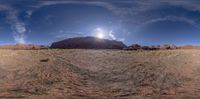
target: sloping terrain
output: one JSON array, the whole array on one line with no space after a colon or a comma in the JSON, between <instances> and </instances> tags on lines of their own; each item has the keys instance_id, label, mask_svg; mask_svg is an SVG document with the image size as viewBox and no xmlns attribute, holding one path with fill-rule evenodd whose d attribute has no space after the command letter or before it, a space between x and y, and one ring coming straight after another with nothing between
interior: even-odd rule
<instances>
[{"instance_id":1,"label":"sloping terrain","mask_svg":"<svg viewBox=\"0 0 200 99\"><path fill-rule=\"evenodd\" d=\"M180 97L178 98L200 97L200 60L200 50L169 50L147 51L135 51L113 50L101 50L61 49L52 49L50 50L0 50L0 98L16 98L45 99L49 98L54 99L67 99L65 98L74 99L125 99L129 98L140 99L147 99L164 98L169 99Z\"/></svg>"}]
</instances>

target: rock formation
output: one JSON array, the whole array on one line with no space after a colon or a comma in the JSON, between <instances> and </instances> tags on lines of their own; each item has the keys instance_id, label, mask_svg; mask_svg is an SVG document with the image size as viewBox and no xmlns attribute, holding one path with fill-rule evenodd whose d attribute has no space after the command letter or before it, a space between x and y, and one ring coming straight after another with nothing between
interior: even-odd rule
<instances>
[{"instance_id":1,"label":"rock formation","mask_svg":"<svg viewBox=\"0 0 200 99\"><path fill-rule=\"evenodd\" d=\"M71 38L56 42L52 43L53 44L49 47L52 48L67 49L77 49L75 48L82 49L122 49L126 47L125 43L124 45L123 42L114 40L102 39L97 38L93 37L77 37L75 38Z\"/></svg>"}]
</instances>

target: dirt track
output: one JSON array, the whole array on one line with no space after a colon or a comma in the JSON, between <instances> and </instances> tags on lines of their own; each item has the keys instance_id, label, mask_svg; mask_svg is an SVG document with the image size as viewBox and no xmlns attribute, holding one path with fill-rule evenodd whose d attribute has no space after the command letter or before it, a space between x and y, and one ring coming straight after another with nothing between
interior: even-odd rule
<instances>
[{"instance_id":1,"label":"dirt track","mask_svg":"<svg viewBox=\"0 0 200 99\"><path fill-rule=\"evenodd\" d=\"M58 50L0 50L0 98L27 98L44 99L49 98L64 99L68 98L73 99L95 99L97 98L102 99L106 98L111 99L122 99L126 98L143 99L143 98L147 99L164 98L168 99L175 98L200 98L200 50L173 50L151 51L133 51L111 50L83 50L79 49L63 50Z\"/></svg>"}]
</instances>

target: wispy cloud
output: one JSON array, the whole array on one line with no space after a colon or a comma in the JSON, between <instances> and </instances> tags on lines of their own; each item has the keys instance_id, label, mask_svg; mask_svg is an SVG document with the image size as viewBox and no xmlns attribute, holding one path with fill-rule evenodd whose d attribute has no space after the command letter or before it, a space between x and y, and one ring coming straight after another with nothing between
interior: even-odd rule
<instances>
[{"instance_id":1,"label":"wispy cloud","mask_svg":"<svg viewBox=\"0 0 200 99\"><path fill-rule=\"evenodd\" d=\"M109 37L114 40L116 40L117 39L113 33L112 30L109 34Z\"/></svg>"},{"instance_id":2,"label":"wispy cloud","mask_svg":"<svg viewBox=\"0 0 200 99\"><path fill-rule=\"evenodd\" d=\"M9 5L7 5L3 4L5 5L0 5L0 11L5 11L6 13L6 17L7 21L11 26L12 31L13 29L13 37L17 44L18 43L26 43L25 38L25 32L27 31L24 23L18 19L18 11Z\"/></svg>"},{"instance_id":3,"label":"wispy cloud","mask_svg":"<svg viewBox=\"0 0 200 99\"><path fill-rule=\"evenodd\" d=\"M52 0L54 1L41 1L37 4L39 5L32 6L37 9L46 6L62 4L81 4L97 6L103 7L109 10L116 15L124 17L128 17L132 16L133 17L132 21L137 21L135 24L145 23L149 21L154 20L158 20L164 16L159 15L159 13L156 14L158 15L145 16L145 12L146 12L150 11L154 9L158 9L162 6L165 5L178 6L188 10L195 11L199 11L200 13L200 5L199 7L200 2L196 0L190 0L192 1L184 0L160 0L147 0L149 1L143 0L133 0L115 1L100 1L92 0L94 1L87 0L83 2L83 1L76 0L70 1L56 1ZM143 20L145 20L145 22L144 21L140 22L140 20L134 20L135 17L142 17ZM185 16L181 16L181 18L183 17ZM131 19L127 20L130 21L130 20ZM152 17L155 16L157 17ZM178 17L180 16L175 16ZM177 19L179 18L174 18ZM173 18L172 16L171 18ZM191 18L190 20L192 20ZM125 19L124 21L126 21ZM30 14L30 11L29 12Z\"/></svg>"},{"instance_id":4,"label":"wispy cloud","mask_svg":"<svg viewBox=\"0 0 200 99\"><path fill-rule=\"evenodd\" d=\"M111 0L101 0L103 1L95 0L83 0L85 1L77 0L48 0L46 1L36 1L39 2L34 5L28 5L28 6L33 9L27 11L28 15L31 15L34 10L34 8L37 9L41 8L41 7L53 5L66 4L83 4L87 5L100 6L106 8L114 13L118 15L124 16L129 15L136 15L142 12L148 11L154 9L156 9L163 5L167 5L180 6L186 9L198 11L200 11L200 5L199 7L200 1L196 0L160 0L147 0L149 1L143 0L121 0L123 1L115 0L117 1Z\"/></svg>"},{"instance_id":5,"label":"wispy cloud","mask_svg":"<svg viewBox=\"0 0 200 99\"><path fill-rule=\"evenodd\" d=\"M179 22L183 22L191 25L195 27L200 29L199 25L194 21L194 20L183 17L173 16L165 16L167 17L158 18L150 20L147 21L143 23L139 26L136 28L139 29L145 26L150 25L153 23L155 23L161 21L170 21Z\"/></svg>"},{"instance_id":6,"label":"wispy cloud","mask_svg":"<svg viewBox=\"0 0 200 99\"><path fill-rule=\"evenodd\" d=\"M56 39L59 40L67 39L68 38L77 37L86 36L85 33L80 32L70 31L61 30L57 32L59 33L56 35ZM54 34L53 33L53 35L54 35Z\"/></svg>"}]
</instances>

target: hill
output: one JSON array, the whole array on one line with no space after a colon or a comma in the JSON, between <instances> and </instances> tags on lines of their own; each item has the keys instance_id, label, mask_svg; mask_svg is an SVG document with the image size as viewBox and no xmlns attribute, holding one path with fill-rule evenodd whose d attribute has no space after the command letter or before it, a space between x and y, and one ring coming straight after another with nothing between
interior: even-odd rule
<instances>
[{"instance_id":1,"label":"hill","mask_svg":"<svg viewBox=\"0 0 200 99\"><path fill-rule=\"evenodd\" d=\"M56 42L52 43L52 46L51 44L50 48L54 48L69 49L78 49L76 48L81 49L122 49L126 47L125 43L124 45L123 42L119 41L105 39L101 39L93 37L77 37L75 38L71 38Z\"/></svg>"}]
</instances>

